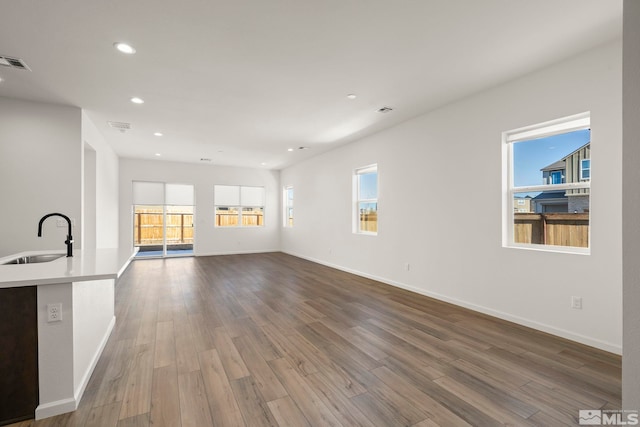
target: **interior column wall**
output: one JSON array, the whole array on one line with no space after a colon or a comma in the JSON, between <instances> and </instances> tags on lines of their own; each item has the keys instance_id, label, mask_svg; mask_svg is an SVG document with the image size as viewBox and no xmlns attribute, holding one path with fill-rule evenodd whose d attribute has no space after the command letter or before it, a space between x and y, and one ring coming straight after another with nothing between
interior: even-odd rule
<instances>
[{"instance_id":1,"label":"interior column wall","mask_svg":"<svg viewBox=\"0 0 640 427\"><path fill-rule=\"evenodd\" d=\"M640 168L640 103L640 3L635 0L624 0L624 28L623 85L624 89L623 104L623 157L622 161L623 179L623 266L624 292L623 297L624 331L623 373L622 377L623 389L623 409L640 410L640 261Z\"/></svg>"}]
</instances>

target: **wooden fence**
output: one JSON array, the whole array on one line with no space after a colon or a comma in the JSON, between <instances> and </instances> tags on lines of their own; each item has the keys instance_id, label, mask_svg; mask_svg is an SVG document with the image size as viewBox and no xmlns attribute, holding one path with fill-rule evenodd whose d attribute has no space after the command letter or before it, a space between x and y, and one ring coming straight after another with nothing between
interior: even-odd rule
<instances>
[{"instance_id":1,"label":"wooden fence","mask_svg":"<svg viewBox=\"0 0 640 427\"><path fill-rule=\"evenodd\" d=\"M134 216L134 232L135 240L134 244L138 246L162 244L163 240L163 213L136 212ZM174 213L166 212L166 222L167 244L193 244L193 214L189 213Z\"/></svg>"},{"instance_id":2,"label":"wooden fence","mask_svg":"<svg viewBox=\"0 0 640 427\"><path fill-rule=\"evenodd\" d=\"M589 213L552 213L546 214L524 213L514 213L514 242L577 247L589 247ZM136 246L152 245L161 244L163 240L163 229L162 225L163 217L162 213L137 212L134 217L134 233ZM166 231L168 244L193 244L193 213L174 213L166 212L167 224ZM360 217L360 226L362 231L377 232L377 213L362 213ZM215 219L217 226L228 227L238 226L238 215L234 212L228 213L216 213ZM263 213L243 213L242 218L242 226L262 226L264 222Z\"/></svg>"},{"instance_id":3,"label":"wooden fence","mask_svg":"<svg viewBox=\"0 0 640 427\"><path fill-rule=\"evenodd\" d=\"M163 217L162 213L154 212L136 212L134 216L134 245L139 246L163 244ZM167 212L166 240L168 244L193 244L193 213L181 213ZM215 217L216 225L223 227L229 227L238 226L238 216L237 212L223 213L216 213ZM242 215L242 226L260 226L264 225L264 218L262 213L250 213L244 212Z\"/></svg>"},{"instance_id":4,"label":"wooden fence","mask_svg":"<svg viewBox=\"0 0 640 427\"><path fill-rule=\"evenodd\" d=\"M218 212L215 216L216 225L222 227L233 227L238 226L238 213L236 212L222 213ZM264 225L264 219L262 213L254 212L250 213L244 212L242 214L242 226L260 226Z\"/></svg>"},{"instance_id":5,"label":"wooden fence","mask_svg":"<svg viewBox=\"0 0 640 427\"><path fill-rule=\"evenodd\" d=\"M550 213L546 214L526 213L514 213L514 243L528 243L548 245L580 247L589 247L589 213Z\"/></svg>"},{"instance_id":6,"label":"wooden fence","mask_svg":"<svg viewBox=\"0 0 640 427\"><path fill-rule=\"evenodd\" d=\"M372 212L368 213L360 212L360 231L373 232L377 232L377 212Z\"/></svg>"}]
</instances>

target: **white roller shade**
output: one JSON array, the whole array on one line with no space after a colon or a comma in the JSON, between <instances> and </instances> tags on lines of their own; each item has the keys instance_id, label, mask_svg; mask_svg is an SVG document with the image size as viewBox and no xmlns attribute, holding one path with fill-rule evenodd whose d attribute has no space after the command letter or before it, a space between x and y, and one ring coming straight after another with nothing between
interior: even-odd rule
<instances>
[{"instance_id":1,"label":"white roller shade","mask_svg":"<svg viewBox=\"0 0 640 427\"><path fill-rule=\"evenodd\" d=\"M214 204L218 206L240 206L240 187L236 186L214 185Z\"/></svg>"},{"instance_id":2,"label":"white roller shade","mask_svg":"<svg viewBox=\"0 0 640 427\"><path fill-rule=\"evenodd\" d=\"M133 181L133 204L138 205L165 205L164 183Z\"/></svg>"},{"instance_id":3,"label":"white roller shade","mask_svg":"<svg viewBox=\"0 0 640 427\"><path fill-rule=\"evenodd\" d=\"M175 205L190 206L194 205L194 186L186 184L166 184L165 203L168 205Z\"/></svg>"},{"instance_id":4,"label":"white roller shade","mask_svg":"<svg viewBox=\"0 0 640 427\"><path fill-rule=\"evenodd\" d=\"M241 191L241 202L242 206L253 206L255 207L264 206L264 187L246 187L242 186L244 187L240 187Z\"/></svg>"}]
</instances>

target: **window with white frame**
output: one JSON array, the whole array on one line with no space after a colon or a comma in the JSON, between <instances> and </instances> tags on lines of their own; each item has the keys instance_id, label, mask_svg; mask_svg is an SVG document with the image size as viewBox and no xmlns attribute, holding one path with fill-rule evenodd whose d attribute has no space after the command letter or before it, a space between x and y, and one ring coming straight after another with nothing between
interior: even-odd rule
<instances>
[{"instance_id":1,"label":"window with white frame","mask_svg":"<svg viewBox=\"0 0 640 427\"><path fill-rule=\"evenodd\" d=\"M589 112L503 133L503 246L533 248L557 251L588 254L590 249L590 205L591 137ZM529 199L530 207L529 212L519 212L513 201Z\"/></svg>"},{"instance_id":2,"label":"window with white frame","mask_svg":"<svg viewBox=\"0 0 640 427\"><path fill-rule=\"evenodd\" d=\"M590 159L584 159L582 160L581 161L581 169L580 176L581 180L590 180Z\"/></svg>"},{"instance_id":3,"label":"window with white frame","mask_svg":"<svg viewBox=\"0 0 640 427\"><path fill-rule=\"evenodd\" d=\"M354 232L357 233L376 235L378 231L378 177L377 164L376 164L354 170Z\"/></svg>"},{"instance_id":4,"label":"window with white frame","mask_svg":"<svg viewBox=\"0 0 640 427\"><path fill-rule=\"evenodd\" d=\"M293 186L286 186L283 190L283 227L293 227L293 203L294 191Z\"/></svg>"},{"instance_id":5,"label":"window with white frame","mask_svg":"<svg viewBox=\"0 0 640 427\"><path fill-rule=\"evenodd\" d=\"M216 227L256 227L264 225L264 209L265 191L264 187L215 185L214 188L215 224Z\"/></svg>"}]
</instances>

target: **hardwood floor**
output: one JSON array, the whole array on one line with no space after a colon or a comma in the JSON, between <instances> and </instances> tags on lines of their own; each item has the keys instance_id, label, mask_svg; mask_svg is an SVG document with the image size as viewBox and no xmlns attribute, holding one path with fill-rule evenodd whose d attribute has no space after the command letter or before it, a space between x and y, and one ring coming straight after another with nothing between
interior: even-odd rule
<instances>
[{"instance_id":1,"label":"hardwood floor","mask_svg":"<svg viewBox=\"0 0 640 427\"><path fill-rule=\"evenodd\" d=\"M621 404L621 357L280 253L135 261L116 287L116 326L77 411L40 421L19 423L15 426L283 426L431 426L494 425L539 426L578 425L578 409L619 409Z\"/></svg>"}]
</instances>

